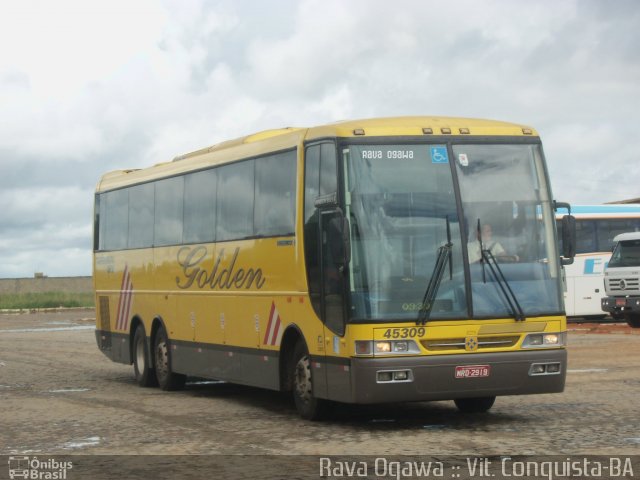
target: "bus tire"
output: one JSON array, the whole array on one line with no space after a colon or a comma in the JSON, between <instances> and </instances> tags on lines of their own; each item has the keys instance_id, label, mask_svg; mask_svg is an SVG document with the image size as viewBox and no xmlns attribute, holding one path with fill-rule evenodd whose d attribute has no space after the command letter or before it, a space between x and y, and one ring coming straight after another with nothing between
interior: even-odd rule
<instances>
[{"instance_id":1,"label":"bus tire","mask_svg":"<svg viewBox=\"0 0 640 480\"><path fill-rule=\"evenodd\" d=\"M322 418L326 411L326 400L316 398L313 394L313 380L310 356L304 343L300 341L297 344L294 351L291 373L291 382L294 400L297 410L302 418L308 420L318 420Z\"/></svg>"},{"instance_id":2,"label":"bus tire","mask_svg":"<svg viewBox=\"0 0 640 480\"><path fill-rule=\"evenodd\" d=\"M628 325L632 328L640 328L640 314L626 314L624 318Z\"/></svg>"},{"instance_id":3,"label":"bus tire","mask_svg":"<svg viewBox=\"0 0 640 480\"><path fill-rule=\"evenodd\" d=\"M494 395L490 397L462 398L454 400L456 406L460 412L465 413L483 413L488 411L494 404L496 398Z\"/></svg>"},{"instance_id":4,"label":"bus tire","mask_svg":"<svg viewBox=\"0 0 640 480\"><path fill-rule=\"evenodd\" d=\"M157 385L156 380L156 376L152 367L151 366L151 359L148 350L144 328L141 324L137 326L134 334L133 345L133 359L135 379L139 386L144 387L152 387Z\"/></svg>"},{"instance_id":5,"label":"bus tire","mask_svg":"<svg viewBox=\"0 0 640 480\"><path fill-rule=\"evenodd\" d=\"M158 384L162 390L169 391L179 390L183 388L186 380L186 376L182 374L178 374L172 371L170 344L169 343L168 336L164 327L160 327L156 333L154 341L154 349L155 371Z\"/></svg>"}]
</instances>

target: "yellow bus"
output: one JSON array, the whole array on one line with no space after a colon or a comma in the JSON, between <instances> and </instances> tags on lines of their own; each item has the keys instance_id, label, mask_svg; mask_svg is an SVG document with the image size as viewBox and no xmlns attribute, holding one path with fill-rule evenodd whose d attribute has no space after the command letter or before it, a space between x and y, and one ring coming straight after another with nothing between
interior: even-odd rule
<instances>
[{"instance_id":1,"label":"yellow bus","mask_svg":"<svg viewBox=\"0 0 640 480\"><path fill-rule=\"evenodd\" d=\"M100 350L114 361L133 365L138 384L170 390L183 388L187 375L291 392L300 415L308 419L320 418L330 401L363 404L405 401L453 400L463 412L482 412L492 407L496 396L563 391L566 371L566 322L562 294L562 261L570 262L572 239L568 215L563 257L558 253L554 209L540 138L533 128L495 121L441 117L404 117L350 121L308 128L288 128L262 132L199 150L148 168L107 173L100 179L95 196L94 273L97 312L96 337Z\"/></svg>"}]
</instances>

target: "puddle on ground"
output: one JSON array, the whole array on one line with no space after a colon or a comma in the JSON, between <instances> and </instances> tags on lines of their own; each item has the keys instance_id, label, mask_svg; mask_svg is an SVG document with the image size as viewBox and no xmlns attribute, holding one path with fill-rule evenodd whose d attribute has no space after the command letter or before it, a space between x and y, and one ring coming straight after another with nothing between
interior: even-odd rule
<instances>
[{"instance_id":1,"label":"puddle on ground","mask_svg":"<svg viewBox=\"0 0 640 480\"><path fill-rule=\"evenodd\" d=\"M439 424L436 424L432 425L425 425L424 424L423 429L432 430L441 430L449 428L449 426L447 425Z\"/></svg>"},{"instance_id":2,"label":"puddle on ground","mask_svg":"<svg viewBox=\"0 0 640 480\"><path fill-rule=\"evenodd\" d=\"M74 440L65 443L61 448L68 449L77 449L99 445L101 439L98 435L93 437L90 437L82 439Z\"/></svg>"},{"instance_id":3,"label":"puddle on ground","mask_svg":"<svg viewBox=\"0 0 640 480\"><path fill-rule=\"evenodd\" d=\"M90 389L88 388L66 388L68 389L63 389L49 390L46 392L51 393L66 393L81 392L90 391Z\"/></svg>"},{"instance_id":4,"label":"puddle on ground","mask_svg":"<svg viewBox=\"0 0 640 480\"><path fill-rule=\"evenodd\" d=\"M593 368L591 369L569 369L568 368L567 373L601 373L608 372L608 369Z\"/></svg>"},{"instance_id":5,"label":"puddle on ground","mask_svg":"<svg viewBox=\"0 0 640 480\"><path fill-rule=\"evenodd\" d=\"M21 333L44 332L64 331L83 330L95 330L95 325L85 326L87 325L75 325L77 326L59 327L30 328L18 329L14 329L0 330L3 333Z\"/></svg>"},{"instance_id":6,"label":"puddle on ground","mask_svg":"<svg viewBox=\"0 0 640 480\"><path fill-rule=\"evenodd\" d=\"M213 385L224 384L228 382L217 380L204 380L202 381L188 381L187 384L190 385Z\"/></svg>"}]
</instances>

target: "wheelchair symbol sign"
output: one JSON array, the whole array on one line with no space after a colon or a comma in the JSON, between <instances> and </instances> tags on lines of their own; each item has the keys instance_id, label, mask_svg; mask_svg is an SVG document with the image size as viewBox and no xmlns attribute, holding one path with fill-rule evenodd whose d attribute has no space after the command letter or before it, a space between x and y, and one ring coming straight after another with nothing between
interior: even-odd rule
<instances>
[{"instance_id":1,"label":"wheelchair symbol sign","mask_svg":"<svg viewBox=\"0 0 640 480\"><path fill-rule=\"evenodd\" d=\"M431 146L430 149L432 163L437 164L445 164L449 162L447 148L446 146Z\"/></svg>"}]
</instances>

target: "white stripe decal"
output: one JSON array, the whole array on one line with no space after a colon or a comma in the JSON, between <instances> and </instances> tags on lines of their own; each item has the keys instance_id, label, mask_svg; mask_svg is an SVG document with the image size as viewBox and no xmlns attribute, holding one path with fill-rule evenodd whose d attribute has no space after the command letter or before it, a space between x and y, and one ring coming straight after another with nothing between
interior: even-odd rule
<instances>
[{"instance_id":1,"label":"white stripe decal","mask_svg":"<svg viewBox=\"0 0 640 480\"><path fill-rule=\"evenodd\" d=\"M128 328L130 311L131 311L131 305L133 297L133 286L130 274L127 266L125 266L119 299L118 310L118 314L116 326L116 330L125 330Z\"/></svg>"},{"instance_id":2,"label":"white stripe decal","mask_svg":"<svg viewBox=\"0 0 640 480\"><path fill-rule=\"evenodd\" d=\"M270 315L264 341L265 344L274 346L279 344L282 337L281 320L278 312L274 302L272 302L271 310Z\"/></svg>"}]
</instances>

